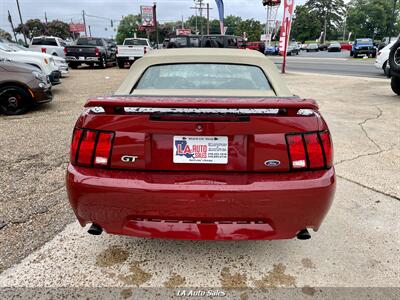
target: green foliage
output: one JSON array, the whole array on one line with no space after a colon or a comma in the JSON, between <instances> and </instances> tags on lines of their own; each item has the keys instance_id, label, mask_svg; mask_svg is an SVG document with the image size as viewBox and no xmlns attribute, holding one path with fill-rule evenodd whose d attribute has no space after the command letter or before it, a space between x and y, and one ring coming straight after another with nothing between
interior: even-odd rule
<instances>
[{"instance_id":1,"label":"green foliage","mask_svg":"<svg viewBox=\"0 0 400 300\"><path fill-rule=\"evenodd\" d=\"M393 0L352 0L348 5L348 19L347 17L348 31L353 32L353 38L357 38L368 37L376 39L380 39L390 35L395 36L399 34L400 28L400 18L399 13L400 5L400 1L397 1L396 10L394 14L395 18L393 21L393 6L396 2Z\"/></svg>"},{"instance_id":2,"label":"green foliage","mask_svg":"<svg viewBox=\"0 0 400 300\"><path fill-rule=\"evenodd\" d=\"M59 38L65 39L69 37L70 35L69 29L69 25L67 23L57 20L53 20L46 25L46 34L52 36L61 37Z\"/></svg>"},{"instance_id":3,"label":"green foliage","mask_svg":"<svg viewBox=\"0 0 400 300\"><path fill-rule=\"evenodd\" d=\"M263 33L263 28L262 24L258 21L253 19L249 19L241 22L239 24L236 28L235 33L236 35L240 36L244 36L244 33L246 33L248 41L259 41L262 33Z\"/></svg>"},{"instance_id":4,"label":"green foliage","mask_svg":"<svg viewBox=\"0 0 400 300\"><path fill-rule=\"evenodd\" d=\"M309 8L303 5L298 5L295 10L295 17L293 21L292 26L291 37L292 37L299 41L311 40L315 40L319 38L321 33L321 30L323 26L320 19L316 11L310 11Z\"/></svg>"},{"instance_id":5,"label":"green foliage","mask_svg":"<svg viewBox=\"0 0 400 300\"><path fill-rule=\"evenodd\" d=\"M0 28L0 38L4 38L5 39L10 40L12 39L11 34L4 30Z\"/></svg>"},{"instance_id":6,"label":"green foliage","mask_svg":"<svg viewBox=\"0 0 400 300\"><path fill-rule=\"evenodd\" d=\"M234 35L236 31L236 30L241 23L243 19L237 16L230 15L226 17L224 21L224 26L227 27L226 35Z\"/></svg>"},{"instance_id":7,"label":"green foliage","mask_svg":"<svg viewBox=\"0 0 400 300\"><path fill-rule=\"evenodd\" d=\"M45 24L43 23L38 19L30 19L25 24L21 24L14 30L18 33L23 34L25 31L25 35L30 39L34 38L33 37L45 35L46 29Z\"/></svg>"},{"instance_id":8,"label":"green foliage","mask_svg":"<svg viewBox=\"0 0 400 300\"><path fill-rule=\"evenodd\" d=\"M196 27L199 34L206 34L207 18L198 16L191 16L186 22L185 24L186 28L190 28L193 32L196 32Z\"/></svg>"},{"instance_id":9,"label":"green foliage","mask_svg":"<svg viewBox=\"0 0 400 300\"><path fill-rule=\"evenodd\" d=\"M116 36L116 40L118 44L122 44L125 38L133 38L136 32L138 38L139 37L146 37L146 33L144 31L140 31L139 29L141 22L141 15L133 15L131 14L123 18L118 27L118 31Z\"/></svg>"}]
</instances>

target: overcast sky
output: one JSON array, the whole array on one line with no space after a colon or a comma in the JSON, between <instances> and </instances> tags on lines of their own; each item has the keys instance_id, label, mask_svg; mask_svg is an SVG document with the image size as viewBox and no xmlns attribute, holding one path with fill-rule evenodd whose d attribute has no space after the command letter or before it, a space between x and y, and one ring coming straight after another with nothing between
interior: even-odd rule
<instances>
[{"instance_id":1,"label":"overcast sky","mask_svg":"<svg viewBox=\"0 0 400 300\"><path fill-rule=\"evenodd\" d=\"M44 19L45 11L47 14L48 20L57 19L67 22L82 22L82 9L89 15L104 17L119 20L125 15L132 14L138 14L140 5L150 5L154 2L150 0L45 0L19 0L22 14L23 21L34 18ZM182 15L186 19L196 12L190 9L194 2L193 0L158 0L158 16L159 22L174 21L182 18ZM261 3L261 0L225 0L225 15L237 15L243 18L254 18L259 20L265 22L266 16L265 10ZM9 9L15 26L20 23L17 9L16 0L0 0L0 27L11 33L11 28L7 18L7 12ZM110 26L110 22L106 20L92 17L87 17L87 24L91 25L92 35L97 36L109 37L115 33ZM211 12L211 18L218 19L218 12L214 0L207 1L213 9ZM295 4L303 4L306 0L295 0ZM282 17L282 5L279 12L279 16Z\"/></svg>"}]
</instances>

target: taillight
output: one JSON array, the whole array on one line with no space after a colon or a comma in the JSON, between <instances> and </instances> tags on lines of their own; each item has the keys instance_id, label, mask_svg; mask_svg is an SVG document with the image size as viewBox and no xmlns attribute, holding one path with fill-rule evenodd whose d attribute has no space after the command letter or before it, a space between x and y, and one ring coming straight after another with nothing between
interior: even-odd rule
<instances>
[{"instance_id":1,"label":"taillight","mask_svg":"<svg viewBox=\"0 0 400 300\"><path fill-rule=\"evenodd\" d=\"M333 165L333 146L331 138L329 132L324 132L319 134L321 139L325 155L326 163L327 168L331 168Z\"/></svg>"},{"instance_id":2,"label":"taillight","mask_svg":"<svg viewBox=\"0 0 400 300\"><path fill-rule=\"evenodd\" d=\"M41 52L44 53L48 52L47 51L47 49L45 48L41 48Z\"/></svg>"},{"instance_id":3,"label":"taillight","mask_svg":"<svg viewBox=\"0 0 400 300\"><path fill-rule=\"evenodd\" d=\"M307 163L306 156L303 139L302 135L289 135L288 137L287 135L287 140L289 149L289 153L291 161L292 168L295 169L302 169L307 167Z\"/></svg>"},{"instance_id":4,"label":"taillight","mask_svg":"<svg viewBox=\"0 0 400 300\"><path fill-rule=\"evenodd\" d=\"M75 129L74 131L72 140L71 145L70 157L70 161L74 164L76 163L76 160L77 152L81 136L82 136L82 130L80 129Z\"/></svg>"},{"instance_id":5,"label":"taillight","mask_svg":"<svg viewBox=\"0 0 400 300\"><path fill-rule=\"evenodd\" d=\"M324 168L325 164L321 144L319 137L317 133L312 133L314 134L310 134L304 135L309 161L309 167L312 169L317 169Z\"/></svg>"},{"instance_id":6,"label":"taillight","mask_svg":"<svg viewBox=\"0 0 400 300\"><path fill-rule=\"evenodd\" d=\"M312 170L330 168L333 166L333 155L332 144L329 132L325 131L326 132L298 134L292 134L286 136L291 167L294 170L303 170L308 169Z\"/></svg>"},{"instance_id":7,"label":"taillight","mask_svg":"<svg viewBox=\"0 0 400 300\"><path fill-rule=\"evenodd\" d=\"M144 47L144 54L147 54L148 50L147 47Z\"/></svg>"},{"instance_id":8,"label":"taillight","mask_svg":"<svg viewBox=\"0 0 400 300\"><path fill-rule=\"evenodd\" d=\"M100 51L99 48L96 47L95 50L95 55L98 56L100 55Z\"/></svg>"},{"instance_id":9,"label":"taillight","mask_svg":"<svg viewBox=\"0 0 400 300\"><path fill-rule=\"evenodd\" d=\"M109 165L111 153L112 143L114 137L114 133L90 130L82 129L75 129L74 132L71 145L71 152L70 156L72 164L77 165L89 167L95 166L96 167L106 167Z\"/></svg>"},{"instance_id":10,"label":"taillight","mask_svg":"<svg viewBox=\"0 0 400 300\"><path fill-rule=\"evenodd\" d=\"M99 135L95 153L94 161L94 165L97 166L107 166L108 164L111 151L111 147L113 138L113 134L111 133L104 133L100 132Z\"/></svg>"}]
</instances>

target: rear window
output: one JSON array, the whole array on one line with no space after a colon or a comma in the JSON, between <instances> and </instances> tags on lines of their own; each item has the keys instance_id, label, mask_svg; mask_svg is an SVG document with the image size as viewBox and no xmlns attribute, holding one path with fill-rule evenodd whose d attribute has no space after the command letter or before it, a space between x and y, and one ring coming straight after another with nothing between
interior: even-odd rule
<instances>
[{"instance_id":1,"label":"rear window","mask_svg":"<svg viewBox=\"0 0 400 300\"><path fill-rule=\"evenodd\" d=\"M149 67L145 72L136 87L137 90L144 89L225 89L230 90L234 89L241 90L271 90L271 87L265 74L259 67L247 65L223 64L209 64L180 64L160 65Z\"/></svg>"},{"instance_id":2,"label":"rear window","mask_svg":"<svg viewBox=\"0 0 400 300\"><path fill-rule=\"evenodd\" d=\"M103 46L103 43L101 39L97 39L83 38L79 38L77 42L77 45L81 45L98 46Z\"/></svg>"},{"instance_id":3,"label":"rear window","mask_svg":"<svg viewBox=\"0 0 400 300\"><path fill-rule=\"evenodd\" d=\"M39 45L54 46L58 46L56 41L55 38L34 38L32 42L32 45Z\"/></svg>"},{"instance_id":4,"label":"rear window","mask_svg":"<svg viewBox=\"0 0 400 300\"><path fill-rule=\"evenodd\" d=\"M145 40L125 40L124 43L124 45L128 45L141 46L148 46L147 41Z\"/></svg>"}]
</instances>

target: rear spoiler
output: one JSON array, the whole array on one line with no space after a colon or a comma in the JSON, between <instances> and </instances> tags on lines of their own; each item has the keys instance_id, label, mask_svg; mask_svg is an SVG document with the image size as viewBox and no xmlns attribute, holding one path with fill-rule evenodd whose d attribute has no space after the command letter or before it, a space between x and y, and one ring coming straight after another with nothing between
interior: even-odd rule
<instances>
[{"instance_id":1,"label":"rear spoiler","mask_svg":"<svg viewBox=\"0 0 400 300\"><path fill-rule=\"evenodd\" d=\"M97 97L88 99L85 105L86 108L101 107L107 112L116 110L114 108L170 108L194 108L198 109L202 108L211 109L268 109L311 110L317 111L319 108L316 102L311 99L302 99L298 97L286 97L284 98L274 97L254 98L250 97L246 98L240 97L217 97L213 98L207 97L188 97L138 96L110 96L106 97Z\"/></svg>"}]
</instances>

